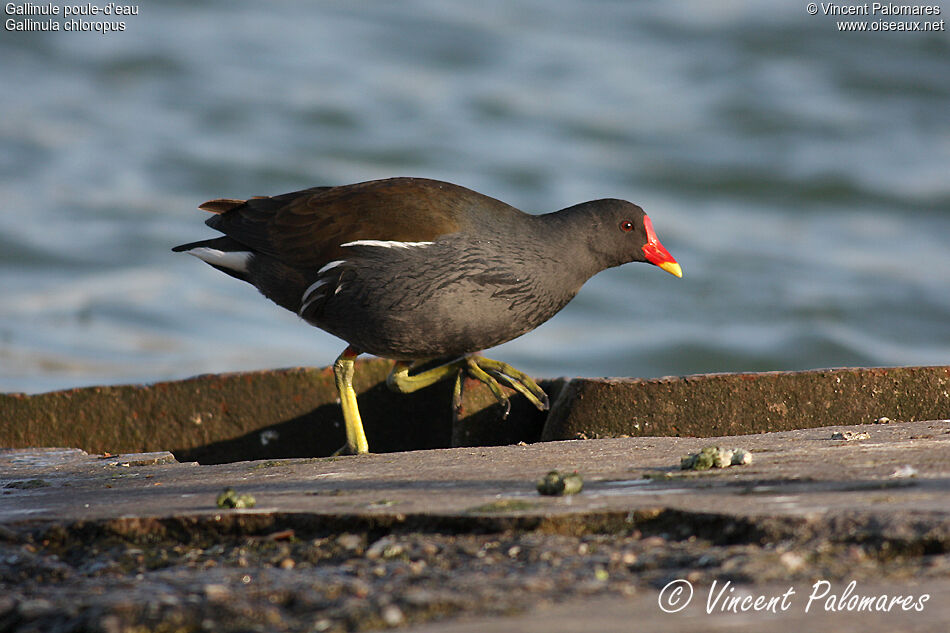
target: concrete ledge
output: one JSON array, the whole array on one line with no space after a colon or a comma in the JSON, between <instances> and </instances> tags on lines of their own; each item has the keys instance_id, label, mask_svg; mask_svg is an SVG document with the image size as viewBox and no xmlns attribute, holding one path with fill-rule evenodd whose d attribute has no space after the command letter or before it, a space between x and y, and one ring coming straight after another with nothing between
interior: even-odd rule
<instances>
[{"instance_id":1,"label":"concrete ledge","mask_svg":"<svg viewBox=\"0 0 950 633\"><path fill-rule=\"evenodd\" d=\"M950 418L950 367L916 367L881 369L837 369L799 372L702 375L651 380L633 379L564 379L540 381L554 403L548 416L511 391L512 413L506 420L487 387L466 379L462 408L457 412L451 411L451 380L410 395L390 393L384 382L393 362L368 358L359 362L354 380L371 450L385 452L463 446L488 446L562 439L628 436L709 436L864 423L883 416L902 421ZM37 395L0 394L0 447L74 446L95 454L169 450L180 460L207 463L329 455L344 443L342 419L331 369L299 368L197 377L158 384L82 388Z\"/></svg>"},{"instance_id":2,"label":"concrete ledge","mask_svg":"<svg viewBox=\"0 0 950 633\"><path fill-rule=\"evenodd\" d=\"M204 376L149 385L127 385L81 388L35 395L0 393L0 407L4 424L0 428L0 446L16 448L51 446L74 446L92 453L120 453L171 450L180 460L216 463L242 460L330 455L345 442L339 401L331 369L297 368ZM462 413L456 421L451 408L451 380L410 395L392 393L384 384L393 362L379 358L359 360L354 380L364 424L374 453L444 447L474 443L496 444L539 440L545 414L537 411L521 398L513 399L512 417L502 426L500 409L482 386L469 382ZM543 383L549 391L557 384Z\"/></svg>"},{"instance_id":3,"label":"concrete ledge","mask_svg":"<svg viewBox=\"0 0 950 633\"><path fill-rule=\"evenodd\" d=\"M617 378L609 379L574 379L562 390L546 422L542 440L627 436L686 436L705 437L798 429L834 425L867 424L881 417L905 421L950 418L950 366L929 367L867 368L848 368L805 371L699 375L651 380Z\"/></svg>"}]
</instances>

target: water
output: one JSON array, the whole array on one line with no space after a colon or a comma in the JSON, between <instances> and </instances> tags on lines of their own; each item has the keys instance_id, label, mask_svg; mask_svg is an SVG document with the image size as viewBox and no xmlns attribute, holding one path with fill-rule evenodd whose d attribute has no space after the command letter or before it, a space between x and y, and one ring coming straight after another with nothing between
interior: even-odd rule
<instances>
[{"instance_id":1,"label":"water","mask_svg":"<svg viewBox=\"0 0 950 633\"><path fill-rule=\"evenodd\" d=\"M533 212L548 211L598 197L624 197L645 206L663 242L685 268L682 281L639 263L601 273L553 321L491 354L539 376L595 375L655 376L713 371L786 370L849 365L950 364L950 42L946 33L838 33L832 18L808 15L800 4L763 1L658 3L541 1L258 2L143 3L123 33L0 33L0 390L33 392L92 384L156 381L210 372L331 363L344 344L262 299L256 291L188 257L169 252L171 245L211 236L196 205L213 197L243 197L399 175L425 176L460 183Z\"/></svg>"}]
</instances>

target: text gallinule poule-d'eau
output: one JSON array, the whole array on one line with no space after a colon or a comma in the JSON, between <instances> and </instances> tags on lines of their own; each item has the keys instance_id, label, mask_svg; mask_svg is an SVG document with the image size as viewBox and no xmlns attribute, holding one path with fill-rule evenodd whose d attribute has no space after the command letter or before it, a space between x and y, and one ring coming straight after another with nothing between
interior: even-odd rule
<instances>
[{"instance_id":1,"label":"text gallinule poule-d'eau","mask_svg":"<svg viewBox=\"0 0 950 633\"><path fill-rule=\"evenodd\" d=\"M496 380L501 378L542 410L547 408L547 396L530 377L504 363L472 354L523 335L551 318L573 298L587 279L605 269L630 262L649 262L680 278L682 269L658 240L649 217L637 205L618 199L595 200L543 215L530 215L500 201L454 184L419 178L395 178L334 187L318 187L282 195L245 200L215 199L199 206L215 214L205 222L225 236L177 246L172 250L190 253L222 271L257 287L268 298L349 344L333 365L346 427L346 448L353 453L369 452L352 383L355 357L364 352L398 361L386 382L394 390L408 393L455 374L457 402L462 371L485 383L502 403L508 403ZM412 374L422 363L442 357L449 361Z\"/></svg>"}]
</instances>

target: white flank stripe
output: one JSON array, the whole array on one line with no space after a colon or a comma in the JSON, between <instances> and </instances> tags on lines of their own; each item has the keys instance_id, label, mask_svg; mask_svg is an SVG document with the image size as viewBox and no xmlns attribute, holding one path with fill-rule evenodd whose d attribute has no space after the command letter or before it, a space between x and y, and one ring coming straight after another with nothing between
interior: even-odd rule
<instances>
[{"instance_id":1,"label":"white flank stripe","mask_svg":"<svg viewBox=\"0 0 950 633\"><path fill-rule=\"evenodd\" d=\"M318 270L317 275L320 275L329 270L343 264L345 260L335 260L337 261L332 261L328 263Z\"/></svg>"},{"instance_id":2,"label":"white flank stripe","mask_svg":"<svg viewBox=\"0 0 950 633\"><path fill-rule=\"evenodd\" d=\"M391 248L425 247L434 244L430 241L424 242L381 241L379 240L359 240L342 244L341 247L364 246Z\"/></svg>"},{"instance_id":3,"label":"white flank stripe","mask_svg":"<svg viewBox=\"0 0 950 633\"><path fill-rule=\"evenodd\" d=\"M208 263L240 272L248 272L248 262L253 253L245 251L234 251L228 252L208 247L197 247L186 252Z\"/></svg>"}]
</instances>

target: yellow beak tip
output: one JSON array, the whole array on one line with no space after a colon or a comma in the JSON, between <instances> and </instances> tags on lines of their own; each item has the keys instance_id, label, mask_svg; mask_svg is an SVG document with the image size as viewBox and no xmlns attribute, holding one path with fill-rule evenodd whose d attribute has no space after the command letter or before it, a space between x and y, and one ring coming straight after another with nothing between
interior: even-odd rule
<instances>
[{"instance_id":1,"label":"yellow beak tip","mask_svg":"<svg viewBox=\"0 0 950 633\"><path fill-rule=\"evenodd\" d=\"M682 278L683 275L681 266L675 262L664 262L658 265L662 269L678 278Z\"/></svg>"}]
</instances>

